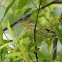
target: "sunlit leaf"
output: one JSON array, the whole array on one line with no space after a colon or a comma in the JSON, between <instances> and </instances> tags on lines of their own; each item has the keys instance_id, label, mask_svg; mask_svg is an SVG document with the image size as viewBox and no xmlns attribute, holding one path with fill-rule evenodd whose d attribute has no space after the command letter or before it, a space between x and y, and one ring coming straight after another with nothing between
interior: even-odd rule
<instances>
[{"instance_id":1,"label":"sunlit leaf","mask_svg":"<svg viewBox=\"0 0 62 62\"><path fill-rule=\"evenodd\" d=\"M3 37L3 30L1 26L0 27L0 38L2 41Z\"/></svg>"},{"instance_id":2,"label":"sunlit leaf","mask_svg":"<svg viewBox=\"0 0 62 62\"><path fill-rule=\"evenodd\" d=\"M18 58L14 58L13 62L14 61L16 61L21 59L19 56Z\"/></svg>"},{"instance_id":3,"label":"sunlit leaf","mask_svg":"<svg viewBox=\"0 0 62 62\"><path fill-rule=\"evenodd\" d=\"M21 9L27 4L29 0L19 0L18 3L18 8Z\"/></svg>"},{"instance_id":4,"label":"sunlit leaf","mask_svg":"<svg viewBox=\"0 0 62 62\"><path fill-rule=\"evenodd\" d=\"M0 45L0 49L1 49L9 45L15 43L13 42L9 42L11 43L7 43L1 46Z\"/></svg>"},{"instance_id":5,"label":"sunlit leaf","mask_svg":"<svg viewBox=\"0 0 62 62\"><path fill-rule=\"evenodd\" d=\"M7 21L3 20L5 21L2 21L6 26L7 27L9 31L11 36L14 37L12 31L10 27L10 24L8 20Z\"/></svg>"},{"instance_id":6,"label":"sunlit leaf","mask_svg":"<svg viewBox=\"0 0 62 62\"><path fill-rule=\"evenodd\" d=\"M5 56L6 57L13 57L17 56L21 54L21 52L13 52L15 53L10 53Z\"/></svg>"}]
</instances>

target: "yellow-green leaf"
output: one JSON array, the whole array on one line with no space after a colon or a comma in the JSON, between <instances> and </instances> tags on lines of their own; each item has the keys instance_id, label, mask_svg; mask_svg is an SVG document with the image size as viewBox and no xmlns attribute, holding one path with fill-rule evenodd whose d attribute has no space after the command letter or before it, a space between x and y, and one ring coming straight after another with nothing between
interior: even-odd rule
<instances>
[{"instance_id":1,"label":"yellow-green leaf","mask_svg":"<svg viewBox=\"0 0 62 62\"><path fill-rule=\"evenodd\" d=\"M21 54L21 52L13 52L15 53L10 53L5 56L6 57L13 57L17 56Z\"/></svg>"},{"instance_id":2,"label":"yellow-green leaf","mask_svg":"<svg viewBox=\"0 0 62 62\"><path fill-rule=\"evenodd\" d=\"M11 43L7 43L1 46L0 45L0 49L1 49L7 46L8 45L15 43L13 42L9 42Z\"/></svg>"}]
</instances>

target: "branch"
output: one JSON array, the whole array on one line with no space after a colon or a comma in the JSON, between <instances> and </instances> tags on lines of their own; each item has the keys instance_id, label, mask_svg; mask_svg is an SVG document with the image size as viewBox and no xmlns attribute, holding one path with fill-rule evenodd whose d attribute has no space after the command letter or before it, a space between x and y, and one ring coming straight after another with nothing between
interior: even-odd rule
<instances>
[{"instance_id":1,"label":"branch","mask_svg":"<svg viewBox=\"0 0 62 62\"><path fill-rule=\"evenodd\" d=\"M35 24L34 31L34 42L36 42L36 30L38 19L41 6L41 0L40 0L39 5L39 9L36 11L38 11ZM36 62L38 62L38 59L37 52L34 52L36 56ZM37 49L36 45L35 47L35 51Z\"/></svg>"},{"instance_id":2,"label":"branch","mask_svg":"<svg viewBox=\"0 0 62 62\"><path fill-rule=\"evenodd\" d=\"M58 38L55 38L53 42L54 46L53 44L53 51L54 49L53 56L52 60L54 61L56 59L56 55L57 47Z\"/></svg>"},{"instance_id":3,"label":"branch","mask_svg":"<svg viewBox=\"0 0 62 62\"><path fill-rule=\"evenodd\" d=\"M41 8L42 9L43 9L53 4L62 4L62 2L58 2L54 1L50 3L49 3ZM24 19L22 18L19 19L19 20L14 23L9 26L12 27L16 24L18 23L18 21L22 21ZM30 14L28 14L25 18L30 17L31 16L31 12ZM6 28L2 30L4 30L4 31L8 29ZM37 8L37 10L38 10L38 9Z\"/></svg>"},{"instance_id":4,"label":"branch","mask_svg":"<svg viewBox=\"0 0 62 62\"><path fill-rule=\"evenodd\" d=\"M43 9L53 4L62 4L62 2L60 2L52 1L51 3L47 4L43 7L40 9Z\"/></svg>"}]
</instances>

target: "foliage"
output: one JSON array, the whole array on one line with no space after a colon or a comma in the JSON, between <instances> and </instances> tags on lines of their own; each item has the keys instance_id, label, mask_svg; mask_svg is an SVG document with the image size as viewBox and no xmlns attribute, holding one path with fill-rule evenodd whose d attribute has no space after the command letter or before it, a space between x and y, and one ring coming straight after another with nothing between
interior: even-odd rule
<instances>
[{"instance_id":1,"label":"foliage","mask_svg":"<svg viewBox=\"0 0 62 62\"><path fill-rule=\"evenodd\" d=\"M62 44L62 21L61 17L62 19L61 13L62 15L62 7L61 7L62 5L60 4L62 1L60 0L41 0L41 4L40 8L41 6L40 10L37 8L39 8L39 4L40 0L0 0L0 62L36 62L37 58L36 57L35 51L37 53L38 61L39 62L53 62L52 57L53 59L53 54L55 50L53 48L54 44L53 42L56 36L58 38L61 44ZM55 62L62 62L62 50L60 50L58 51L57 49L57 55L54 61ZM10 40L6 34L8 34L13 37L11 38L14 40ZM3 37L3 32L5 36L6 36L7 40L4 40ZM48 4L52 2L60 2L56 4ZM34 37L37 37L36 38L36 42L35 42ZM55 34L53 33L54 34L51 33L52 31L56 33ZM36 34L35 31L35 25L36 27ZM6 32L5 29L8 29ZM37 25L36 23L37 20ZM39 13L37 12L39 11ZM35 36L33 35L35 34ZM58 5L59 4L61 5ZM51 31L48 31L49 30ZM57 46L58 48L58 45Z\"/></svg>"}]
</instances>

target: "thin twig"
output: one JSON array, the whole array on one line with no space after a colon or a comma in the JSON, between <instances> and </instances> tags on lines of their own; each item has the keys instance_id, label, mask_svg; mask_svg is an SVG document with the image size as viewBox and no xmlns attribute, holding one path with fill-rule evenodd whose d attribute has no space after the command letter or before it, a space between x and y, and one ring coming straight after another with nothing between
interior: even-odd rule
<instances>
[{"instance_id":1,"label":"thin twig","mask_svg":"<svg viewBox=\"0 0 62 62\"><path fill-rule=\"evenodd\" d=\"M37 14L35 25L34 30L34 42L36 42L36 30L38 19L40 9L41 5L41 0L40 0L38 13ZM34 52L36 56L36 62L38 62L38 59L37 52ZM35 51L37 49L36 45L35 47Z\"/></svg>"},{"instance_id":2,"label":"thin twig","mask_svg":"<svg viewBox=\"0 0 62 62\"><path fill-rule=\"evenodd\" d=\"M42 12L43 11L40 11L44 17L44 19L45 17L47 21L52 25L52 24L49 20Z\"/></svg>"},{"instance_id":3,"label":"thin twig","mask_svg":"<svg viewBox=\"0 0 62 62\"><path fill-rule=\"evenodd\" d=\"M6 47L9 51L13 52L7 45ZM0 42L4 45L5 44L1 39Z\"/></svg>"},{"instance_id":4,"label":"thin twig","mask_svg":"<svg viewBox=\"0 0 62 62\"><path fill-rule=\"evenodd\" d=\"M7 33L3 32L7 39L8 42L9 39L6 34Z\"/></svg>"},{"instance_id":5,"label":"thin twig","mask_svg":"<svg viewBox=\"0 0 62 62\"><path fill-rule=\"evenodd\" d=\"M40 9L41 2L39 5L39 8L36 19L34 30L34 40L36 43L36 36L35 33L36 35L36 30L38 18ZM42 0L40 0L40 1L41 1Z\"/></svg>"}]
</instances>

